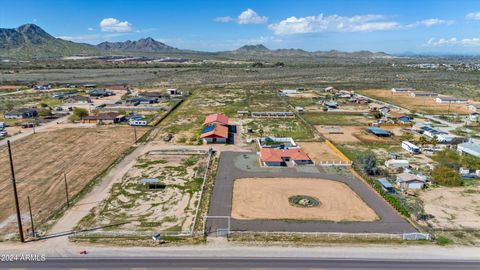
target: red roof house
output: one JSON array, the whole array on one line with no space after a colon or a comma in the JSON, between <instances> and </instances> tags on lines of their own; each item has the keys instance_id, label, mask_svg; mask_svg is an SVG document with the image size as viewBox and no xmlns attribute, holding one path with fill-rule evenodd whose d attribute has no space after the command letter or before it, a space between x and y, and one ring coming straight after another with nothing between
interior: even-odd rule
<instances>
[{"instance_id":1,"label":"red roof house","mask_svg":"<svg viewBox=\"0 0 480 270\"><path fill-rule=\"evenodd\" d=\"M199 137L202 138L205 143L226 143L227 140L229 135L228 132L228 127L222 125L216 124L214 125L210 125L205 128L203 134Z\"/></svg>"},{"instance_id":2,"label":"red roof house","mask_svg":"<svg viewBox=\"0 0 480 270\"><path fill-rule=\"evenodd\" d=\"M265 166L288 166L289 162L295 165L299 165L314 164L308 155L300 148L281 149L279 148L260 148L260 159Z\"/></svg>"},{"instance_id":3,"label":"red roof house","mask_svg":"<svg viewBox=\"0 0 480 270\"><path fill-rule=\"evenodd\" d=\"M219 113L215 113L208 116L206 118L204 122L204 126L205 125L215 124L228 125L229 119L228 117L224 115Z\"/></svg>"}]
</instances>

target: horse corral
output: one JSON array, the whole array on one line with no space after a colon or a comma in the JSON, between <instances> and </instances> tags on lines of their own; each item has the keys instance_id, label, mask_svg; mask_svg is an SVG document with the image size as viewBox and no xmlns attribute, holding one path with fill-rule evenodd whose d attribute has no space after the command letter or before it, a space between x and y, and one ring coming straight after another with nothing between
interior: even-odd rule
<instances>
[{"instance_id":1,"label":"horse corral","mask_svg":"<svg viewBox=\"0 0 480 270\"><path fill-rule=\"evenodd\" d=\"M232 218L244 220L265 219L298 220L312 220L333 221L337 222L346 221L373 221L378 219L376 213L349 187L343 183L330 180L309 178L246 178L235 180L233 192L232 207ZM308 198L314 198L318 200L318 204L312 207L299 207L291 204L291 197L300 196Z\"/></svg>"}]
</instances>

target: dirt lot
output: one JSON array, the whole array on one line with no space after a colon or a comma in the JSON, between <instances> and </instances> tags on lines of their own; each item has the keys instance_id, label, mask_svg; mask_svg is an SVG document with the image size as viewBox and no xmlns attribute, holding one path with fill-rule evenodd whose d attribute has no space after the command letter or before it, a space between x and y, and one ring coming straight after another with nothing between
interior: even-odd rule
<instances>
[{"instance_id":1,"label":"dirt lot","mask_svg":"<svg viewBox=\"0 0 480 270\"><path fill-rule=\"evenodd\" d=\"M435 217L427 222L436 229L460 229L464 228L480 230L480 187L471 187L449 188L444 187L442 188L435 188L421 193L420 197L424 203L425 212L434 216Z\"/></svg>"},{"instance_id":2,"label":"dirt lot","mask_svg":"<svg viewBox=\"0 0 480 270\"><path fill-rule=\"evenodd\" d=\"M259 219L275 219L308 220L351 221L373 221L379 219L374 211L365 204L359 196L346 185L342 183L330 180L297 178L284 178L280 179L264 178L246 178L235 180L234 184L232 204L232 217L236 219L250 220ZM321 205L309 208L300 207L291 205L289 201L290 196L305 195L313 197L319 200Z\"/></svg>"},{"instance_id":3,"label":"dirt lot","mask_svg":"<svg viewBox=\"0 0 480 270\"><path fill-rule=\"evenodd\" d=\"M362 142L369 143L375 142L382 143L396 143L399 141L393 137L378 137L366 131L367 126L315 126L316 129L326 138L335 143L342 144L358 143ZM397 127L395 128L385 128L391 131L397 136L401 132L396 129L402 129Z\"/></svg>"},{"instance_id":4,"label":"dirt lot","mask_svg":"<svg viewBox=\"0 0 480 270\"><path fill-rule=\"evenodd\" d=\"M104 201L79 223L79 228L88 228L112 225L105 230L122 231L141 231L145 230L164 231L190 231L193 222L196 206L198 202L203 173L206 166L206 153L192 154L182 154L179 150L178 154L159 152L150 152L138 158L135 165L123 176L122 180L112 186L112 190L108 198ZM142 178L156 178L165 186L152 190L148 185L141 182Z\"/></svg>"},{"instance_id":5,"label":"dirt lot","mask_svg":"<svg viewBox=\"0 0 480 270\"><path fill-rule=\"evenodd\" d=\"M311 159L313 159L316 164L318 164L323 162L342 161L334 151L323 142L299 142L299 144L305 152L309 155Z\"/></svg>"},{"instance_id":6,"label":"dirt lot","mask_svg":"<svg viewBox=\"0 0 480 270\"><path fill-rule=\"evenodd\" d=\"M123 152L133 143L133 134L131 128L123 127L94 127L96 128L65 129L48 132L41 132L16 141L12 144L12 148L22 214L25 224L29 224L27 201L27 196L31 197L34 218L38 226L57 209L65 203L65 192L63 180L63 172L67 173L69 192L71 196L79 192L85 185L106 168ZM0 151L0 164L4 164L0 168L0 231L4 237L9 237L9 233L15 232L16 224L14 205L11 189L7 150L5 146ZM137 134L141 135L146 129L137 128Z\"/></svg>"},{"instance_id":7,"label":"dirt lot","mask_svg":"<svg viewBox=\"0 0 480 270\"><path fill-rule=\"evenodd\" d=\"M384 101L401 106L414 111L423 113L440 114L446 114L450 106L450 113L467 114L471 112L468 109L466 104L439 104L435 102L434 97L412 97L407 93L393 93L389 90L383 89L371 89L359 91L360 93Z\"/></svg>"}]
</instances>

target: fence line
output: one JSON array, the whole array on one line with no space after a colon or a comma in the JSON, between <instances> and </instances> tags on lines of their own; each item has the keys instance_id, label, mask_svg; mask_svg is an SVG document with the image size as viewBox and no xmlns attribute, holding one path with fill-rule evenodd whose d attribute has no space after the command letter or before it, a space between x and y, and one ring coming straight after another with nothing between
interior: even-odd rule
<instances>
[{"instance_id":1,"label":"fence line","mask_svg":"<svg viewBox=\"0 0 480 270\"><path fill-rule=\"evenodd\" d=\"M84 232L75 232L72 237L87 238L91 238L89 237L96 238L94 237L101 238L105 238L116 237L120 238L125 237L125 238L129 237L150 238L154 235L159 233L163 236L186 237L193 236L192 231L145 231L141 232L137 231L88 231Z\"/></svg>"},{"instance_id":2,"label":"fence line","mask_svg":"<svg viewBox=\"0 0 480 270\"><path fill-rule=\"evenodd\" d=\"M331 232L287 232L283 231L271 232L265 232L243 231L231 231L229 236L245 236L249 237L264 236L283 237L287 236L316 237L321 237L329 239L384 239L399 240L403 239L403 234L374 233L353 233Z\"/></svg>"},{"instance_id":3,"label":"fence line","mask_svg":"<svg viewBox=\"0 0 480 270\"><path fill-rule=\"evenodd\" d=\"M352 164L352 162L336 161L319 161L321 162L317 163L318 165L323 166L351 166Z\"/></svg>"},{"instance_id":4,"label":"fence line","mask_svg":"<svg viewBox=\"0 0 480 270\"><path fill-rule=\"evenodd\" d=\"M352 164L352 161L339 150L330 140L326 140L326 142L327 146L331 148L344 162L348 162L348 163Z\"/></svg>"},{"instance_id":5,"label":"fence line","mask_svg":"<svg viewBox=\"0 0 480 270\"><path fill-rule=\"evenodd\" d=\"M150 155L201 155L208 154L208 150L196 149L166 149L162 150L152 150L147 153Z\"/></svg>"},{"instance_id":6,"label":"fence line","mask_svg":"<svg viewBox=\"0 0 480 270\"><path fill-rule=\"evenodd\" d=\"M209 167L210 169L211 158L213 154L213 150L211 147L208 152L207 164L206 165L205 172L203 177L203 181L201 187L200 194L198 202L195 213L194 218L191 229L191 233L193 236L195 228L195 227L197 223L199 212L201 205L202 200L205 188L206 180L207 182Z\"/></svg>"}]
</instances>

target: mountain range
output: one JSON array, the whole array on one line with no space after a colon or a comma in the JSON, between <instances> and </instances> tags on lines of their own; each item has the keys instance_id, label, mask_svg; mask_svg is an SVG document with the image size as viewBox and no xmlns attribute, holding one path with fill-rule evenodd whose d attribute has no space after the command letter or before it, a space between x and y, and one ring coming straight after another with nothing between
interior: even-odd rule
<instances>
[{"instance_id":1,"label":"mountain range","mask_svg":"<svg viewBox=\"0 0 480 270\"><path fill-rule=\"evenodd\" d=\"M81 55L98 56L116 54L158 54L199 54L212 55L212 53L178 49L156 40L150 37L141 39L134 41L129 40L122 42L103 42L97 45L93 45L69 41L54 37L35 24L26 24L14 29L0 28L0 58L29 59L59 58L68 56ZM261 44L256 45L246 45L232 51L219 52L213 54L223 57L233 57L237 58L242 57L250 58L261 57L309 57L313 56L334 57L371 58L385 58L390 56L381 52L375 53L368 51L364 51L348 53L334 50L325 52L325 51L308 52L300 49L283 49L271 50Z\"/></svg>"}]
</instances>

